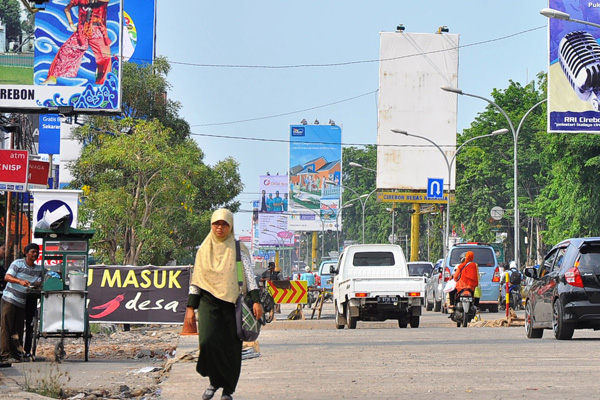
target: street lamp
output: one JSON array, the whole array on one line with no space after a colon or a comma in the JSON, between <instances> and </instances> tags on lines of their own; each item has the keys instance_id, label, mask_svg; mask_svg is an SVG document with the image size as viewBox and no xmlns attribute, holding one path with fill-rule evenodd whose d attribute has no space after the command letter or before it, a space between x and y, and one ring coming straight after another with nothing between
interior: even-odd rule
<instances>
[{"instance_id":1,"label":"street lamp","mask_svg":"<svg viewBox=\"0 0 600 400\"><path fill-rule=\"evenodd\" d=\"M361 168L367 170L377 173L377 170L376 170L372 168L366 167L361 164L353 162L349 162L349 166L357 168Z\"/></svg>"},{"instance_id":2,"label":"street lamp","mask_svg":"<svg viewBox=\"0 0 600 400\"><path fill-rule=\"evenodd\" d=\"M367 194L359 195L356 190L338 183L326 179L325 183L327 184L339 186L345 189L352 191L357 197L361 204L362 210L362 242L364 245L365 235L365 215L366 203L368 199L377 189L374 190Z\"/></svg>"},{"instance_id":3,"label":"street lamp","mask_svg":"<svg viewBox=\"0 0 600 400\"><path fill-rule=\"evenodd\" d=\"M518 185L517 152L518 135L525 119L531 111L541 104L547 101L546 99L540 101L529 109L522 118L516 131L512 122L507 113L496 103L488 98L464 92L461 89L452 87L441 87L442 90L449 92L476 98L486 101L500 111L507 121L512 132L514 145L513 148L513 176L514 184L513 191L514 213L514 260L519 268L519 248L520 246L519 231L520 224L518 202Z\"/></svg>"},{"instance_id":4,"label":"street lamp","mask_svg":"<svg viewBox=\"0 0 600 400\"><path fill-rule=\"evenodd\" d=\"M552 18L562 20L583 24L595 27L600 28L600 24L597 24L592 22L575 19L571 18L571 16L567 13L553 9L549 8L545 8L540 10L540 14L548 18Z\"/></svg>"},{"instance_id":5,"label":"street lamp","mask_svg":"<svg viewBox=\"0 0 600 400\"><path fill-rule=\"evenodd\" d=\"M451 175L452 165L454 162L459 151L468 143L481 138L494 136L507 133L507 129L496 130L489 134L477 136L469 139L457 148L451 160L449 161L447 156L439 145L427 137L411 134L405 131L391 129L392 132L409 136L420 138L429 142L437 148L444 157L448 170L448 192L447 203L446 218L445 241L445 249L444 258L445 258L450 247L449 240L450 212L450 202L451 180Z\"/></svg>"},{"instance_id":6,"label":"street lamp","mask_svg":"<svg viewBox=\"0 0 600 400\"><path fill-rule=\"evenodd\" d=\"M393 245L396 241L394 236L395 232L394 220L396 209L397 208L393 207L391 208L386 208L386 211L390 212L392 215L392 220L391 225L392 223L391 230L391 236L392 240L391 241Z\"/></svg>"}]
</instances>

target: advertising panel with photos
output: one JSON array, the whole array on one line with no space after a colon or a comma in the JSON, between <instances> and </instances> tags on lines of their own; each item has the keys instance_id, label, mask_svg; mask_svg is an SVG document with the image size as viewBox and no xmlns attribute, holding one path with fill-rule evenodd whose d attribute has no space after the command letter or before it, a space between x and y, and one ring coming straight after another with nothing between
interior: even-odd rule
<instances>
[{"instance_id":1,"label":"advertising panel with photos","mask_svg":"<svg viewBox=\"0 0 600 400\"><path fill-rule=\"evenodd\" d=\"M0 86L0 111L31 112L45 113L52 112L67 113L73 111L81 113L117 113L121 112L122 38L122 0L50 0L35 14L34 47L27 53L15 53L5 54L1 57L2 79Z\"/></svg>"},{"instance_id":2,"label":"advertising panel with photos","mask_svg":"<svg viewBox=\"0 0 600 400\"><path fill-rule=\"evenodd\" d=\"M600 133L600 57L600 46L598 42L600 35L600 28L585 24L585 22L600 23L600 3L591 1L569 0L549 0L548 6L552 9L569 15L571 19L576 19L583 22L568 21L556 18L549 18L549 57L548 80L548 132L579 132Z\"/></svg>"},{"instance_id":3,"label":"advertising panel with photos","mask_svg":"<svg viewBox=\"0 0 600 400\"><path fill-rule=\"evenodd\" d=\"M288 175L265 175L259 177L259 182L260 198L257 205L258 211L258 246L293 246L292 233L288 231L288 208L289 204L288 191Z\"/></svg>"},{"instance_id":4,"label":"advertising panel with photos","mask_svg":"<svg viewBox=\"0 0 600 400\"><path fill-rule=\"evenodd\" d=\"M310 231L333 230L339 229L337 219L340 201L342 151L341 142L342 131L338 125L291 125L290 131L289 212L288 227L289 231Z\"/></svg>"}]
</instances>

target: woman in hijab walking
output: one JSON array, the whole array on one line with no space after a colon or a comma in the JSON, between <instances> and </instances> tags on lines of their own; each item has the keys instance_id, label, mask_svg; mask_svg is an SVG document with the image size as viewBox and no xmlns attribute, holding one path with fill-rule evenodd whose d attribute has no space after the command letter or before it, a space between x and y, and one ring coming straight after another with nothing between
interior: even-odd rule
<instances>
[{"instance_id":1,"label":"woman in hijab walking","mask_svg":"<svg viewBox=\"0 0 600 400\"><path fill-rule=\"evenodd\" d=\"M228 209L219 209L213 213L211 220L211 230L197 252L191 283L185 319L190 320L194 317L194 310L198 309L198 331L200 351L196 369L199 374L209 378L210 384L202 396L203 400L212 399L218 389L223 388L221 400L231 400L241 372L242 342L236 334L235 304L240 291L237 275L236 246L233 230L233 215ZM250 297L253 301L253 312L258 320L262 315L263 311L249 253L245 246L240 242L241 257L244 271L244 284Z\"/></svg>"}]
</instances>

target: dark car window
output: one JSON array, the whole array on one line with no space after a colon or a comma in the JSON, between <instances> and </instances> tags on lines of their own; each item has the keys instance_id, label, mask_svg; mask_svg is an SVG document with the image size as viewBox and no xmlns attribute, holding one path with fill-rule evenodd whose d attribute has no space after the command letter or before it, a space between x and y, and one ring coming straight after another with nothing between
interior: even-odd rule
<instances>
[{"instance_id":1,"label":"dark car window","mask_svg":"<svg viewBox=\"0 0 600 400\"><path fill-rule=\"evenodd\" d=\"M557 255L557 250L555 250L546 256L542 265L540 265L539 272L539 276L541 277L545 276L545 274L552 270L552 266Z\"/></svg>"},{"instance_id":2,"label":"dark car window","mask_svg":"<svg viewBox=\"0 0 600 400\"><path fill-rule=\"evenodd\" d=\"M430 275L433 268L430 264L420 263L408 263L409 276L422 276L426 273Z\"/></svg>"},{"instance_id":3,"label":"dark car window","mask_svg":"<svg viewBox=\"0 0 600 400\"><path fill-rule=\"evenodd\" d=\"M584 246L581 250L581 254L579 260L579 267L592 270L598 275L600 272L600 246Z\"/></svg>"},{"instance_id":4,"label":"dark car window","mask_svg":"<svg viewBox=\"0 0 600 400\"><path fill-rule=\"evenodd\" d=\"M456 265L460 264L460 256L468 251L472 251L474 254L474 262L478 264L479 267L495 266L494 251L490 248L457 248L452 251L451 258L451 265Z\"/></svg>"},{"instance_id":5,"label":"dark car window","mask_svg":"<svg viewBox=\"0 0 600 400\"><path fill-rule=\"evenodd\" d=\"M394 254L391 252L355 252L353 260L353 266L395 266Z\"/></svg>"},{"instance_id":6,"label":"dark car window","mask_svg":"<svg viewBox=\"0 0 600 400\"><path fill-rule=\"evenodd\" d=\"M563 264L563 263L567 249L567 247L558 249L556 259L553 265L552 271L554 272L559 271Z\"/></svg>"}]
</instances>

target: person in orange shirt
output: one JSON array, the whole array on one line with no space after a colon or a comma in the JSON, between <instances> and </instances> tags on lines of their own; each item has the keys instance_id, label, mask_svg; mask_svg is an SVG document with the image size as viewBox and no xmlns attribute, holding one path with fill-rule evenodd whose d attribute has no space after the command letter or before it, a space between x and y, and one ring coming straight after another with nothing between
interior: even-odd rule
<instances>
[{"instance_id":1,"label":"person in orange shirt","mask_svg":"<svg viewBox=\"0 0 600 400\"><path fill-rule=\"evenodd\" d=\"M478 265L473 262L474 254L472 251L467 251L464 255L464 260L461 254L461 262L455 269L453 278L457 283L454 291L450 292L450 304L454 306L455 297L463 291L466 290L470 290L472 296L473 294L474 296L475 290L479 283Z\"/></svg>"}]
</instances>

